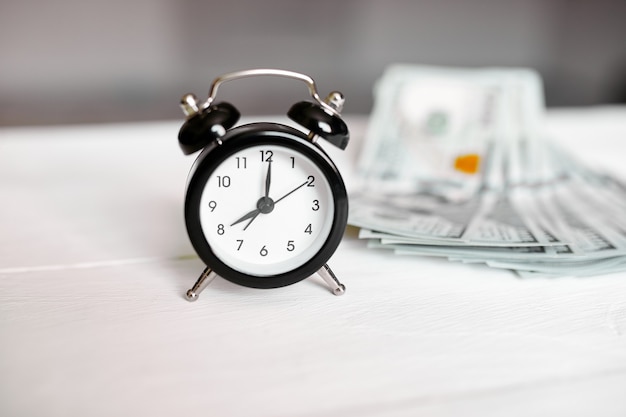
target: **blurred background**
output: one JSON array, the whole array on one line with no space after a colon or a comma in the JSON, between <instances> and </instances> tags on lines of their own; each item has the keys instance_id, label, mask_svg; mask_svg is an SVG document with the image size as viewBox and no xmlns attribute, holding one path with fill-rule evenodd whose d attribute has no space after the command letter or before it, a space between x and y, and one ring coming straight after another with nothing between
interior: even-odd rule
<instances>
[{"instance_id":1,"label":"blurred background","mask_svg":"<svg viewBox=\"0 0 626 417\"><path fill-rule=\"evenodd\" d=\"M0 0L0 125L19 125L108 122L183 118L177 105L181 94L191 91L204 99L213 78L225 72L256 67L275 67L307 73L316 80L321 96L336 88L347 96L345 114L369 113L372 105L372 86L387 65L396 62L467 67L496 66L534 67L543 76L548 106L581 106L626 102L626 0L475 0L453 1L431 0L319 0L311 1L287 0L202 1L194 0L115 0L101 1L77 0ZM249 79L223 85L219 97L232 102L245 114L283 114L294 101L306 99L307 90L295 81L264 78L261 83Z\"/></svg>"}]
</instances>

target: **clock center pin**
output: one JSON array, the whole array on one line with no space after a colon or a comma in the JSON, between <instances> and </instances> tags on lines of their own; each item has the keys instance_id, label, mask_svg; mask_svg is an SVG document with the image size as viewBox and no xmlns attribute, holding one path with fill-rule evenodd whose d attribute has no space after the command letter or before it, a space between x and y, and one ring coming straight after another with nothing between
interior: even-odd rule
<instances>
[{"instance_id":1,"label":"clock center pin","mask_svg":"<svg viewBox=\"0 0 626 417\"><path fill-rule=\"evenodd\" d=\"M267 197L261 197L257 202L257 209L263 214L267 214L273 211L275 203L274 202L271 198Z\"/></svg>"}]
</instances>

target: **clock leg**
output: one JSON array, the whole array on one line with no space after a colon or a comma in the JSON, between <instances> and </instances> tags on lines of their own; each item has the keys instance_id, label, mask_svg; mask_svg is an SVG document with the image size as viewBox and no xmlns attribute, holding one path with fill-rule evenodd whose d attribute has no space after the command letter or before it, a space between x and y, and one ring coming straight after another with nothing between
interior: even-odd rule
<instances>
[{"instance_id":1,"label":"clock leg","mask_svg":"<svg viewBox=\"0 0 626 417\"><path fill-rule=\"evenodd\" d=\"M192 288L187 291L185 296L188 301L196 301L200 294L215 278L218 275L208 267L206 267Z\"/></svg>"},{"instance_id":2,"label":"clock leg","mask_svg":"<svg viewBox=\"0 0 626 417\"><path fill-rule=\"evenodd\" d=\"M334 295L341 295L345 293L345 286L339 282L337 278L329 266L326 264L316 272L321 276L331 289Z\"/></svg>"}]
</instances>

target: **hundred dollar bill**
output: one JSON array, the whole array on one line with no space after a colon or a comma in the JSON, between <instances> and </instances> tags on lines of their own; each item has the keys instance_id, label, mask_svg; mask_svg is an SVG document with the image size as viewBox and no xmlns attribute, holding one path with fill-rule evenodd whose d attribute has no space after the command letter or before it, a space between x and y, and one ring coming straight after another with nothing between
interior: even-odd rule
<instances>
[{"instance_id":1,"label":"hundred dollar bill","mask_svg":"<svg viewBox=\"0 0 626 417\"><path fill-rule=\"evenodd\" d=\"M577 253L571 250L571 245L554 247L557 251L558 262L571 268L586 265L586 273L592 273L594 266L599 270L607 267L607 259L626 256L626 247L616 234L596 221L591 220L580 211L574 208L571 200L564 198L565 193L554 193L552 203L556 208L571 233L576 246L583 251ZM513 269L548 272L547 261L555 262L554 256L549 255L548 247L539 248L533 248L534 252L528 251L524 254L519 248L509 248L514 250L515 254L508 254L504 251L485 251L481 252L476 250L449 252L449 258L456 261L470 260L474 262L482 262L495 267L497 261L501 268L506 262L513 268L513 263L518 265ZM401 255L416 251L405 248L393 248ZM527 266L523 268L518 266L520 261L524 261ZM564 266L561 270L565 270Z\"/></svg>"},{"instance_id":2,"label":"hundred dollar bill","mask_svg":"<svg viewBox=\"0 0 626 417\"><path fill-rule=\"evenodd\" d=\"M461 241L464 232L479 204L479 200L476 198L461 202L446 200L440 197L422 193L402 194L387 194L371 195L371 193L358 193L350 195L350 202L349 223L355 226L381 231L401 236L422 238L445 239Z\"/></svg>"},{"instance_id":3,"label":"hundred dollar bill","mask_svg":"<svg viewBox=\"0 0 626 417\"><path fill-rule=\"evenodd\" d=\"M465 198L476 191L483 182L484 170L490 149L496 142L501 119L503 91L515 80L525 88L534 83L540 83L539 77L529 70L475 69L458 69L403 65L395 65L388 68L375 87L375 103L358 166L359 173L375 188L379 182L394 189L423 190L452 198Z\"/></svg>"},{"instance_id":4,"label":"hundred dollar bill","mask_svg":"<svg viewBox=\"0 0 626 417\"><path fill-rule=\"evenodd\" d=\"M564 243L544 237L538 229L529 228L527 221L517 213L506 195L487 192L475 195L469 200L458 202L424 194L400 195L387 194L375 196L360 194L352 194L349 218L349 223L356 226L403 237L416 239L415 243L428 243L428 240L478 246L558 246Z\"/></svg>"},{"instance_id":5,"label":"hundred dollar bill","mask_svg":"<svg viewBox=\"0 0 626 417\"><path fill-rule=\"evenodd\" d=\"M499 247L495 246L490 247L480 246L466 246L462 247L456 246L414 245L403 245L399 244L389 245L383 245L378 242L372 241L368 241L368 247L377 248L392 249L396 255L420 255L445 257L451 260L475 263L485 263L496 260L507 261L522 261L526 262L532 260L544 259L553 260L558 257L558 252L549 251L547 247L543 246L503 246Z\"/></svg>"},{"instance_id":6,"label":"hundred dollar bill","mask_svg":"<svg viewBox=\"0 0 626 417\"><path fill-rule=\"evenodd\" d=\"M591 219L601 223L618 233L622 240L626 242L626 195L624 188L620 186L620 181L616 178L589 168L577 163L562 150L553 148L553 152L557 153L565 173L562 189L561 194L565 193L565 198L569 198L580 209L584 209Z\"/></svg>"},{"instance_id":7,"label":"hundred dollar bill","mask_svg":"<svg viewBox=\"0 0 626 417\"><path fill-rule=\"evenodd\" d=\"M561 261L553 260L549 262L536 262L492 261L492 260L485 262L488 266L496 268L510 269L520 271L550 274L557 276L586 276L604 274L626 270L626 256L615 257L590 260L570 261Z\"/></svg>"},{"instance_id":8,"label":"hundred dollar bill","mask_svg":"<svg viewBox=\"0 0 626 417\"><path fill-rule=\"evenodd\" d=\"M542 128L544 108L541 80L535 72L521 69L486 69L476 70L396 65L388 68L375 89L376 101L358 168L367 185L357 193L352 192L349 223L362 228L358 237L369 240L368 247L388 249L399 255L437 256L464 263L483 263L489 266L516 270L520 276L585 276L626 270L626 188L626 184L614 176L587 167L547 140Z\"/></svg>"}]
</instances>

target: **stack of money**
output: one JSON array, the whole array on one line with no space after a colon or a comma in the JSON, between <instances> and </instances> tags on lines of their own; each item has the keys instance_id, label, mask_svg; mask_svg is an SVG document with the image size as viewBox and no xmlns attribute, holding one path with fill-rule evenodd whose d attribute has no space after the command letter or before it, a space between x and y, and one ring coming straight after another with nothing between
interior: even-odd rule
<instances>
[{"instance_id":1,"label":"stack of money","mask_svg":"<svg viewBox=\"0 0 626 417\"><path fill-rule=\"evenodd\" d=\"M588 168L546 139L542 132L542 120L545 109L541 79L535 72L523 69L455 69L396 65L387 69L375 88L375 103L358 168L364 186L350 197L349 223L360 228L359 237L369 240L369 247L392 249L396 254L438 256L465 263L483 263L492 267L512 269L522 276L587 276L626 270L626 184L616 177Z\"/></svg>"}]
</instances>

